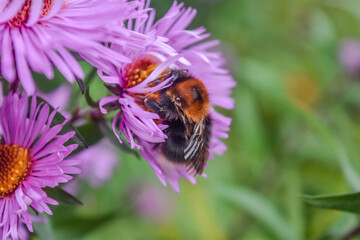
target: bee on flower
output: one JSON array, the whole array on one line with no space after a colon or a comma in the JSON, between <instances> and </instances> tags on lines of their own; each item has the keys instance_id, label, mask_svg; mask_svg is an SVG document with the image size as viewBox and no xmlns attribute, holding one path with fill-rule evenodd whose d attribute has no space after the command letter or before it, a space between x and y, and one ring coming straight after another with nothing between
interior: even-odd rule
<instances>
[{"instance_id":1,"label":"bee on flower","mask_svg":"<svg viewBox=\"0 0 360 240\"><path fill-rule=\"evenodd\" d=\"M131 63L117 66L106 64L97 71L113 95L103 98L100 102L101 111L105 114L110 110L119 110L112 122L114 132L121 143L120 136L117 129L133 147L138 147L142 155L152 168L159 179L165 186L168 181L174 190L179 193L179 180L183 177L195 184L195 175L204 175L203 171L207 164L207 159L226 151L226 147L218 138L227 138L227 132L230 128L231 119L222 115L213 108L220 107L227 109L233 109L234 102L230 95L235 82L227 70L223 69L224 61L220 52L210 50L220 43L215 40L208 40L209 35L203 27L192 30L187 29L196 14L196 10L189 8L184 8L182 3L179 4L175 1L167 13L155 22L155 10L149 8L150 1L142 1L139 11L148 9L149 15L147 19L139 18L126 25L127 28L145 35L155 35L155 40L140 51L129 51L113 43L110 47L132 59Z\"/></svg>"}]
</instances>

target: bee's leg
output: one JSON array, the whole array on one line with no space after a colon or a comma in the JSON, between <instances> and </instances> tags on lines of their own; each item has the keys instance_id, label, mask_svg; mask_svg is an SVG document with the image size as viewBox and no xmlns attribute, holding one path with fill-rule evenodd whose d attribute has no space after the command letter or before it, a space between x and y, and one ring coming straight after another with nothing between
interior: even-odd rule
<instances>
[{"instance_id":1,"label":"bee's leg","mask_svg":"<svg viewBox=\"0 0 360 240\"><path fill-rule=\"evenodd\" d=\"M163 80L169 77L170 75L171 77L171 73L167 73L167 74L162 75L159 77L149 82L148 84L149 86L152 82L155 86L163 82Z\"/></svg>"},{"instance_id":2,"label":"bee's leg","mask_svg":"<svg viewBox=\"0 0 360 240\"><path fill-rule=\"evenodd\" d=\"M141 96L137 96L133 98L135 98L135 100L137 100L139 102L144 103L145 99L145 97Z\"/></svg>"},{"instance_id":3,"label":"bee's leg","mask_svg":"<svg viewBox=\"0 0 360 240\"><path fill-rule=\"evenodd\" d=\"M153 82L155 86L163 82L163 81L160 80L160 79L156 79L151 82L152 84Z\"/></svg>"},{"instance_id":4,"label":"bee's leg","mask_svg":"<svg viewBox=\"0 0 360 240\"><path fill-rule=\"evenodd\" d=\"M160 115L162 112L162 108L160 104L152 98L145 98L144 100L144 104L150 109L154 112Z\"/></svg>"}]
</instances>

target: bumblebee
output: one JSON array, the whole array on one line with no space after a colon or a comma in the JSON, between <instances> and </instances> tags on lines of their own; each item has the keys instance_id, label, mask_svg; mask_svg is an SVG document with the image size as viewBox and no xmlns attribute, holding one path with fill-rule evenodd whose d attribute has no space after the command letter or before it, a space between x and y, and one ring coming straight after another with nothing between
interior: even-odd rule
<instances>
[{"instance_id":1,"label":"bumblebee","mask_svg":"<svg viewBox=\"0 0 360 240\"><path fill-rule=\"evenodd\" d=\"M152 111L158 114L165 124L169 126L164 132L168 137L165 142L157 146L168 161L179 164L184 164L188 167L188 171L193 173L194 175L202 173L208 157L209 145L211 133L211 120L209 116L209 94L204 84L200 80L193 77L185 70L170 70L167 77L171 77L172 85L161 90L158 99L148 97L144 99L144 105Z\"/></svg>"}]
</instances>

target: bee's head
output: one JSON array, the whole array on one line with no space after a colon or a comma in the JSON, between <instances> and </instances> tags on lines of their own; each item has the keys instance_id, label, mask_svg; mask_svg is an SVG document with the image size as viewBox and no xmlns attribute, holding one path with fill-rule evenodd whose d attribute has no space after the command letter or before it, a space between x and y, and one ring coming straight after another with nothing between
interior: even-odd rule
<instances>
[{"instance_id":1,"label":"bee's head","mask_svg":"<svg viewBox=\"0 0 360 240\"><path fill-rule=\"evenodd\" d=\"M174 104L179 114L184 115L189 119L194 120L192 121L200 122L202 118L208 115L209 107L209 95L207 90L204 84L200 80L193 78L178 82L175 82L173 86L172 85L167 93L171 100Z\"/></svg>"}]
</instances>

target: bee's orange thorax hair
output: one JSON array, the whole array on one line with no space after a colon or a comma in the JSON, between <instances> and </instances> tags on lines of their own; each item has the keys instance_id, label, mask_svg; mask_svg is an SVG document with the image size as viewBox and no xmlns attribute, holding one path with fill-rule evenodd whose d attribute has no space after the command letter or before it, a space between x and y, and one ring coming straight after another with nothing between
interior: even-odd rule
<instances>
[{"instance_id":1,"label":"bee's orange thorax hair","mask_svg":"<svg viewBox=\"0 0 360 240\"><path fill-rule=\"evenodd\" d=\"M181 106L186 117L194 121L199 122L208 115L209 109L209 95L207 89L203 83L199 80L195 78L191 78L174 84L171 88L167 94L173 101L177 97L181 97Z\"/></svg>"}]
</instances>

